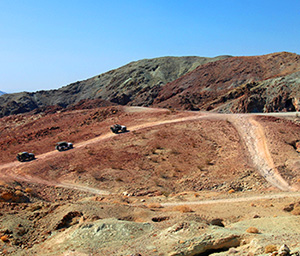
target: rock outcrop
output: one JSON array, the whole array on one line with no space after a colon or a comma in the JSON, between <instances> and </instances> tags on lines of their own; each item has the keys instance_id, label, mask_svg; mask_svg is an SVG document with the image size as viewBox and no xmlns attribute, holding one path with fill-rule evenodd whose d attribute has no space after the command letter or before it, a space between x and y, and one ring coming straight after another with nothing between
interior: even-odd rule
<instances>
[{"instance_id":1,"label":"rock outcrop","mask_svg":"<svg viewBox=\"0 0 300 256\"><path fill-rule=\"evenodd\" d=\"M154 101L154 106L176 108L194 110L212 110L220 112L232 112L236 113L288 111L295 111L299 109L300 87L300 55L283 52L259 56L247 57L233 57L200 66L195 70L168 84L161 89L157 97Z\"/></svg>"}]
</instances>

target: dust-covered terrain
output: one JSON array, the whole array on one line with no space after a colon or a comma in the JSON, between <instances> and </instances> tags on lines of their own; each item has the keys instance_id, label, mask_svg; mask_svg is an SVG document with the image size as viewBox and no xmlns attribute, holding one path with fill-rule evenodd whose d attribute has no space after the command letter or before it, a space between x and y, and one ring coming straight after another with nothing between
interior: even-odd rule
<instances>
[{"instance_id":1,"label":"dust-covered terrain","mask_svg":"<svg viewBox=\"0 0 300 256\"><path fill-rule=\"evenodd\" d=\"M221 114L206 112L177 111L173 109L110 106L106 107L63 111L55 109L48 113L14 115L0 118L0 142L1 148L0 163L0 203L2 210L0 216L0 250L3 255L225 255L233 253L240 255L261 255L276 251L285 243L293 252L300 251L299 223L300 205L299 181L300 121L296 113L265 115L241 114ZM34 152L36 159L28 162L18 162L15 155L21 151ZM66 140L74 143L74 148L63 152L55 151L55 142ZM128 132L115 134L110 131L110 126L116 123L127 125Z\"/></svg>"}]
</instances>

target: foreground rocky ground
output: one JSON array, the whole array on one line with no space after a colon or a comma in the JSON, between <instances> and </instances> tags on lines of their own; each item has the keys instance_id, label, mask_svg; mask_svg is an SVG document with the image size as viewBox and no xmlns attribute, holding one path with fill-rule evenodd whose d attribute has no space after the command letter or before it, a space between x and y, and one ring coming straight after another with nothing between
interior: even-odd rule
<instances>
[{"instance_id":1,"label":"foreground rocky ground","mask_svg":"<svg viewBox=\"0 0 300 256\"><path fill-rule=\"evenodd\" d=\"M1 228L1 252L5 255L226 255L230 254L243 255L268 255L269 252L278 250L282 244L286 244L294 253L300 250L299 216L300 212L300 194L296 192L279 192L275 190L256 192L252 191L242 192L184 192L176 194L151 196L95 195L59 188L39 186L24 183L2 184L0 189L19 195L18 202L2 203Z\"/></svg>"},{"instance_id":2,"label":"foreground rocky ground","mask_svg":"<svg viewBox=\"0 0 300 256\"><path fill-rule=\"evenodd\" d=\"M294 256L300 249L300 220L299 165L298 140L300 136L299 121L296 115L278 116L235 116L153 109L109 107L105 108L64 112L54 111L46 115L18 115L1 119L1 133L0 232L0 252L4 255L226 255L274 255L286 243ZM36 160L24 163L12 161L20 148L30 151L35 150ZM53 151L53 145L60 140L74 141L74 149L64 152ZM131 132L117 135L110 133L108 128L113 123L126 124ZM285 192L278 188L286 183Z\"/></svg>"}]
</instances>

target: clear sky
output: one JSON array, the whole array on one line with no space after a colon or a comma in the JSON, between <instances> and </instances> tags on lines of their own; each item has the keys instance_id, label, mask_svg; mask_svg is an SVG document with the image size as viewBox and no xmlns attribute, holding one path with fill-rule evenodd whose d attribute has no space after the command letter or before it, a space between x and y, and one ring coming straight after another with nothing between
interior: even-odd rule
<instances>
[{"instance_id":1,"label":"clear sky","mask_svg":"<svg viewBox=\"0 0 300 256\"><path fill-rule=\"evenodd\" d=\"M166 56L195 56L212 57L225 54L237 56L262 55L274 52L287 51L300 54L300 0L156 0L0 0L0 91L9 92L32 91L53 89L106 72L136 60Z\"/></svg>"}]
</instances>

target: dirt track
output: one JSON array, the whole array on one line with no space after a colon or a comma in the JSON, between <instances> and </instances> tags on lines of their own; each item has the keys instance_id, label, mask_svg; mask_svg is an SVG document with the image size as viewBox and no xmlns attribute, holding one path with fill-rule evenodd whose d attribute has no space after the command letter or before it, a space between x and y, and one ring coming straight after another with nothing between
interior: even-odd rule
<instances>
[{"instance_id":1,"label":"dirt track","mask_svg":"<svg viewBox=\"0 0 300 256\"><path fill-rule=\"evenodd\" d=\"M248 150L250 158L257 169L260 173L269 183L278 188L285 191L291 191L293 189L280 175L276 169L268 149L263 129L258 122L253 119L253 115L245 114L224 114L202 113L198 113L194 115L176 119L145 123L137 126L128 127L129 131L135 131L151 127L167 124L204 119L219 119L226 120L232 123L238 131ZM109 192L96 189L68 183L43 180L37 177L26 177L19 173L18 172L18 167L23 164L16 161L15 162L4 164L0 166L0 176L7 179L8 178L58 186L68 188L89 192L95 194L108 194ZM76 144L73 150L77 150L87 145L111 138L117 136L126 136L126 133L118 135L110 133L108 133L93 139ZM56 155L61 153L57 151L52 151L37 156L37 161L42 161L47 158L56 156Z\"/></svg>"},{"instance_id":2,"label":"dirt track","mask_svg":"<svg viewBox=\"0 0 300 256\"><path fill-rule=\"evenodd\" d=\"M300 197L300 193L298 192L292 193L288 192L282 192L280 193L272 194L268 195L248 196L236 198L230 198L214 199L198 201L172 202L161 203L161 205L165 207L169 206L188 205L194 205L211 204L224 203L243 202L258 200L269 199L273 199L291 197Z\"/></svg>"},{"instance_id":3,"label":"dirt track","mask_svg":"<svg viewBox=\"0 0 300 256\"><path fill-rule=\"evenodd\" d=\"M263 129L260 124L256 121L250 116L240 115L235 116L230 114L230 121L234 124L245 144L249 152L249 155L253 163L256 168L260 173L269 183L278 188L284 191L292 191L293 189L280 175L274 164L273 160L269 151Z\"/></svg>"}]
</instances>

